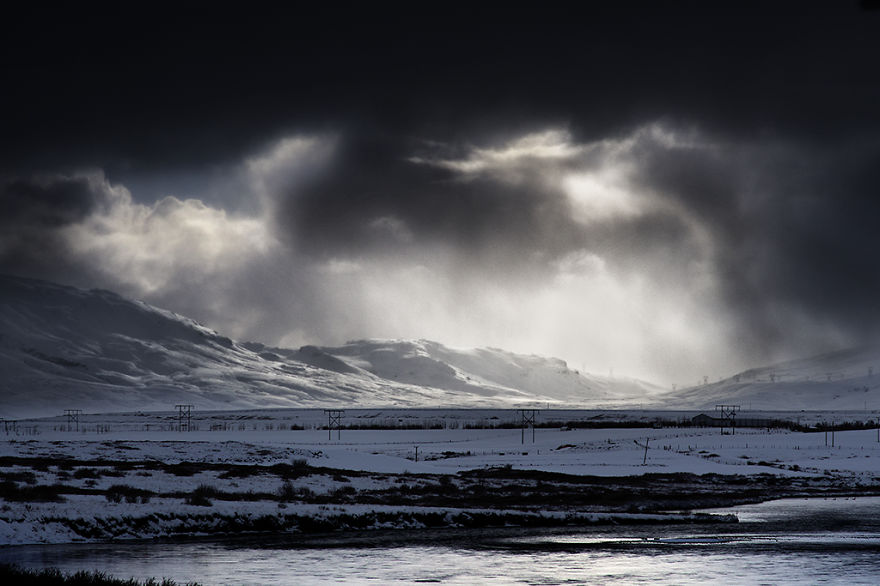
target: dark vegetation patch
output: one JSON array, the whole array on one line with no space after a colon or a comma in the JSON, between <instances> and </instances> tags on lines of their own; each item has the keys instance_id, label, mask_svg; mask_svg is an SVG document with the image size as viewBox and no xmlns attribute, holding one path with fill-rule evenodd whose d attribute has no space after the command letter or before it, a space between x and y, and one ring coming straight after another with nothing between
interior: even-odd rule
<instances>
[{"instance_id":1,"label":"dark vegetation patch","mask_svg":"<svg viewBox=\"0 0 880 586\"><path fill-rule=\"evenodd\" d=\"M81 537L89 539L110 539L125 536L171 536L182 537L208 534L217 535L270 534L280 533L304 535L324 534L362 530L391 529L535 527L570 527L595 525L697 523L725 523L737 521L734 516L692 515L666 515L653 518L618 516L594 518L577 515L546 515L532 512L490 511L452 511L369 511L359 514L342 513L321 517L298 515L251 515L210 513L194 515L176 513L154 514L143 517L126 517L114 519L83 519L49 518L46 522L59 523Z\"/></svg>"},{"instance_id":2,"label":"dark vegetation patch","mask_svg":"<svg viewBox=\"0 0 880 586\"><path fill-rule=\"evenodd\" d=\"M15 482L7 480L0 482L0 498L9 502L64 502L65 498L61 495L65 487L57 484L53 485L20 485Z\"/></svg>"},{"instance_id":3,"label":"dark vegetation patch","mask_svg":"<svg viewBox=\"0 0 880 586\"><path fill-rule=\"evenodd\" d=\"M121 441L106 441L101 444L107 447L124 450L137 451L139 448L131 446Z\"/></svg>"},{"instance_id":4,"label":"dark vegetation patch","mask_svg":"<svg viewBox=\"0 0 880 586\"><path fill-rule=\"evenodd\" d=\"M650 512L724 506L788 497L878 495L880 488L875 484L851 486L847 480L830 475L822 478L789 478L766 474L752 475L729 475L677 473L618 477L581 476L537 470L522 470L507 466L463 471L454 476L429 474L379 474L311 466L303 459L270 465L187 462L168 464L159 461L53 460L53 464L67 468L93 486L47 485L27 485L28 471L9 471L0 483L0 499L21 502L57 501L67 494L100 495L112 502L147 502L154 496L182 499L189 504L207 507L217 500L246 502L264 500L285 503L296 502L312 504L359 504L533 511ZM118 483L106 491L93 488L95 478L111 471L145 473L157 472L189 477L205 472L213 472L222 478L273 477L280 481L278 488L270 492L230 491L206 484L181 491L157 493ZM0 458L0 469L44 466L46 458ZM351 484L340 487L330 482L345 482L358 477L370 478L374 487L359 489ZM326 491L317 492L296 482L308 477L315 484L329 485Z\"/></svg>"},{"instance_id":5,"label":"dark vegetation patch","mask_svg":"<svg viewBox=\"0 0 880 586\"><path fill-rule=\"evenodd\" d=\"M110 487L106 490L105 496L108 501L118 503L124 500L128 503L148 503L155 493L151 491L121 484L117 484Z\"/></svg>"},{"instance_id":6,"label":"dark vegetation patch","mask_svg":"<svg viewBox=\"0 0 880 586\"><path fill-rule=\"evenodd\" d=\"M32 470L20 470L18 471L0 471L0 481L19 482L29 484L36 484L36 476Z\"/></svg>"},{"instance_id":7,"label":"dark vegetation patch","mask_svg":"<svg viewBox=\"0 0 880 586\"><path fill-rule=\"evenodd\" d=\"M424 458L426 461L430 461L453 458L462 457L471 455L471 451L463 452L459 452L447 450L439 453L430 454Z\"/></svg>"},{"instance_id":8,"label":"dark vegetation patch","mask_svg":"<svg viewBox=\"0 0 880 586\"><path fill-rule=\"evenodd\" d=\"M218 492L216 489L208 485L202 484L192 491L185 499L186 504L200 506L212 506L213 504L211 498L216 497Z\"/></svg>"},{"instance_id":9,"label":"dark vegetation patch","mask_svg":"<svg viewBox=\"0 0 880 586\"><path fill-rule=\"evenodd\" d=\"M93 572L81 571L71 574L66 574L55 568L39 570L30 570L7 564L0 564L0 583L26 586L177 586L177 583L169 579L140 581L133 579L126 580L115 578L103 572ZM190 582L185 586L199 586L194 582Z\"/></svg>"},{"instance_id":10,"label":"dark vegetation patch","mask_svg":"<svg viewBox=\"0 0 880 586\"><path fill-rule=\"evenodd\" d=\"M331 493L333 497L337 498L348 499L353 497L357 495L357 491L354 487L350 485L346 485L336 489Z\"/></svg>"},{"instance_id":11,"label":"dark vegetation patch","mask_svg":"<svg viewBox=\"0 0 880 586\"><path fill-rule=\"evenodd\" d=\"M225 479L229 479L248 478L261 473L260 471L248 466L234 466L223 472L218 475L218 478Z\"/></svg>"},{"instance_id":12,"label":"dark vegetation patch","mask_svg":"<svg viewBox=\"0 0 880 586\"><path fill-rule=\"evenodd\" d=\"M286 502L294 500L296 496L295 490L293 486L289 481L285 481L279 489L278 494L279 501Z\"/></svg>"},{"instance_id":13,"label":"dark vegetation patch","mask_svg":"<svg viewBox=\"0 0 880 586\"><path fill-rule=\"evenodd\" d=\"M372 476L367 472L335 469L308 465L307 460L293 460L291 464L280 463L267 466L256 464L233 464L214 462L191 462L167 463L157 460L113 460L101 458L90 460L84 460L62 457L53 457L49 458L25 456L1 456L0 461L0 469L17 466L38 469L49 464L56 466L60 470L72 471L77 467L102 468L101 474L105 476L115 476L134 471L158 471L182 477L192 476L201 472L218 472L222 478L244 478L257 475L274 475L284 478L293 479L316 474L343 474L349 477Z\"/></svg>"},{"instance_id":14,"label":"dark vegetation patch","mask_svg":"<svg viewBox=\"0 0 880 586\"><path fill-rule=\"evenodd\" d=\"M164 471L168 473L180 477L189 477L203 471L202 467L195 463L185 462L182 462L170 465Z\"/></svg>"},{"instance_id":15,"label":"dark vegetation patch","mask_svg":"<svg viewBox=\"0 0 880 586\"><path fill-rule=\"evenodd\" d=\"M286 480L282 484L278 490L276 495L279 502L310 501L315 499L315 493L307 487L295 487L290 481Z\"/></svg>"}]
</instances>

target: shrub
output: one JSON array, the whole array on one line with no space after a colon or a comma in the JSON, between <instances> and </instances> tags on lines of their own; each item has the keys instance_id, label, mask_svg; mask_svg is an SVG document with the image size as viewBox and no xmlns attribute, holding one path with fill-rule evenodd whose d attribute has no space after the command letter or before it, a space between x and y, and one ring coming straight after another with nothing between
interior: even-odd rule
<instances>
[{"instance_id":1,"label":"shrub","mask_svg":"<svg viewBox=\"0 0 880 586\"><path fill-rule=\"evenodd\" d=\"M183 477L192 476L201 471L198 466L189 462L182 462L171 465L167 468L167 472L173 475Z\"/></svg>"},{"instance_id":2,"label":"shrub","mask_svg":"<svg viewBox=\"0 0 880 586\"><path fill-rule=\"evenodd\" d=\"M186 504L198 506L212 506L213 504L210 498L212 497L216 497L218 493L216 489L208 485L202 484L192 491L185 499Z\"/></svg>"},{"instance_id":3,"label":"shrub","mask_svg":"<svg viewBox=\"0 0 880 586\"><path fill-rule=\"evenodd\" d=\"M307 459L302 458L292 459L291 464L278 464L271 467L272 472L285 479L292 479L299 478L310 475L313 469L309 466Z\"/></svg>"},{"instance_id":4,"label":"shrub","mask_svg":"<svg viewBox=\"0 0 880 586\"><path fill-rule=\"evenodd\" d=\"M105 497L109 502L120 503L124 498L127 503L138 503L136 502L147 503L150 499L155 494L148 490L136 488L128 485L117 484L109 487L105 493Z\"/></svg>"},{"instance_id":5,"label":"shrub","mask_svg":"<svg viewBox=\"0 0 880 586\"><path fill-rule=\"evenodd\" d=\"M333 491L333 496L342 498L354 495L358 492L354 487L350 485L346 485L338 488Z\"/></svg>"},{"instance_id":6,"label":"shrub","mask_svg":"<svg viewBox=\"0 0 880 586\"><path fill-rule=\"evenodd\" d=\"M282 482L282 484L277 493L278 497L280 501L291 501L295 499L297 495L297 493L293 486L289 481Z\"/></svg>"},{"instance_id":7,"label":"shrub","mask_svg":"<svg viewBox=\"0 0 880 586\"><path fill-rule=\"evenodd\" d=\"M256 467L246 466L234 466L219 474L218 478L222 479L239 478L247 478L259 474L260 472Z\"/></svg>"}]
</instances>

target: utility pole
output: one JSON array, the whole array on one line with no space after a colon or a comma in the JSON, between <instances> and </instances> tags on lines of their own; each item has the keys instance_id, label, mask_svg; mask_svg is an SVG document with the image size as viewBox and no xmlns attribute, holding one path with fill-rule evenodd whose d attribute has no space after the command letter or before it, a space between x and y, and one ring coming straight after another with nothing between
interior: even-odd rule
<instances>
[{"instance_id":1,"label":"utility pole","mask_svg":"<svg viewBox=\"0 0 880 586\"><path fill-rule=\"evenodd\" d=\"M649 449L649 439L651 438L646 438L644 445L638 442L640 441L634 439L634 443L639 446L644 448L643 464L641 465L646 465L648 449Z\"/></svg>"},{"instance_id":2,"label":"utility pole","mask_svg":"<svg viewBox=\"0 0 880 586\"><path fill-rule=\"evenodd\" d=\"M735 434L735 420L737 412L741 409L741 405L730 405L722 404L720 405L716 405L716 412L720 412L721 416L721 433L723 433L725 422L729 421L732 429L732 434Z\"/></svg>"},{"instance_id":3,"label":"utility pole","mask_svg":"<svg viewBox=\"0 0 880 586\"><path fill-rule=\"evenodd\" d=\"M79 432L79 417L82 413L82 410L78 409L65 409L64 413L67 418L67 431L71 431L73 426L75 425L75 430Z\"/></svg>"},{"instance_id":4,"label":"utility pole","mask_svg":"<svg viewBox=\"0 0 880 586\"><path fill-rule=\"evenodd\" d=\"M192 404L178 404L174 406L178 409L178 432L191 431Z\"/></svg>"},{"instance_id":5,"label":"utility pole","mask_svg":"<svg viewBox=\"0 0 880 586\"><path fill-rule=\"evenodd\" d=\"M634 439L634 443L639 446L644 448L643 462L642 466L646 465L648 449L649 449L649 442L650 438L646 438L645 441L644 445L638 442L640 441Z\"/></svg>"},{"instance_id":6,"label":"utility pole","mask_svg":"<svg viewBox=\"0 0 880 586\"><path fill-rule=\"evenodd\" d=\"M337 440L339 440L341 436L341 420L344 410L334 409L325 409L324 411L328 417L328 440L332 440L332 431L335 427L337 431Z\"/></svg>"},{"instance_id":7,"label":"utility pole","mask_svg":"<svg viewBox=\"0 0 880 586\"><path fill-rule=\"evenodd\" d=\"M521 417L521 443L524 444L525 432L526 428L530 426L532 430L532 443L535 443L535 421L538 411L533 409L518 409Z\"/></svg>"}]
</instances>

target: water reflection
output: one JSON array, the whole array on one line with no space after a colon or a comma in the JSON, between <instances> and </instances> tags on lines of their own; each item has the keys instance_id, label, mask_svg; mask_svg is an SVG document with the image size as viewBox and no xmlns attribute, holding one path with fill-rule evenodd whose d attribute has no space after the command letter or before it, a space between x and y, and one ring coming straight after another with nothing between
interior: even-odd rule
<instances>
[{"instance_id":1,"label":"water reflection","mask_svg":"<svg viewBox=\"0 0 880 586\"><path fill-rule=\"evenodd\" d=\"M456 531L368 534L304 540L278 537L258 542L121 544L7 548L0 551L0 559L35 568L53 566L65 571L100 570L124 578L168 577L180 582L197 580L205 584L319 584L337 582L361 584L570 584L593 583L618 584L794 583L873 584L880 582L880 498L791 500L734 508L742 521L735 525L603 528L586 531Z\"/></svg>"}]
</instances>

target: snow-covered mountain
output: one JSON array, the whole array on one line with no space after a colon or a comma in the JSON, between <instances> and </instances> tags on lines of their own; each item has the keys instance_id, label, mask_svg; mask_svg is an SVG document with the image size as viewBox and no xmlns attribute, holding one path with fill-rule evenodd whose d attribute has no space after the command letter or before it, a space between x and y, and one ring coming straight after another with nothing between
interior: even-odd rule
<instances>
[{"instance_id":1,"label":"snow-covered mountain","mask_svg":"<svg viewBox=\"0 0 880 586\"><path fill-rule=\"evenodd\" d=\"M880 410L880 346L852 349L745 371L724 380L671 393L653 384L621 377L612 378L577 372L558 359L516 354L498 349L455 349L427 340L359 340L337 347L304 346L298 349L276 348L253 342L238 343L186 317L102 290L85 290L17 277L0 276L0 418L59 414L65 409L82 409L87 412L169 410L179 403L191 403L199 409L247 409L277 407L507 407L524 404L593 408L635 407L681 409L713 409L716 404L740 404L744 410Z\"/></svg>"},{"instance_id":2,"label":"snow-covered mountain","mask_svg":"<svg viewBox=\"0 0 880 586\"><path fill-rule=\"evenodd\" d=\"M712 409L718 404L739 404L743 409L760 410L791 410L795 409L818 410L880 410L880 345L864 346L748 370L718 382L684 389L665 397L669 407L705 408Z\"/></svg>"},{"instance_id":3,"label":"snow-covered mountain","mask_svg":"<svg viewBox=\"0 0 880 586\"><path fill-rule=\"evenodd\" d=\"M101 290L85 290L17 277L0 276L0 417L60 414L65 408L91 411L171 410L178 403L190 403L201 409L284 407L369 406L508 406L525 403L547 403L570 406L629 405L660 392L654 385L629 379L592 376L571 370L561 360L515 354L496 349L456 350L431 341L362 340L336 348L308 346L297 349L274 348L257 343L238 343L183 316Z\"/></svg>"}]
</instances>

